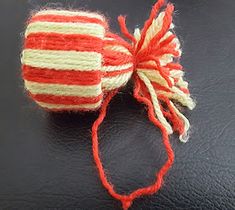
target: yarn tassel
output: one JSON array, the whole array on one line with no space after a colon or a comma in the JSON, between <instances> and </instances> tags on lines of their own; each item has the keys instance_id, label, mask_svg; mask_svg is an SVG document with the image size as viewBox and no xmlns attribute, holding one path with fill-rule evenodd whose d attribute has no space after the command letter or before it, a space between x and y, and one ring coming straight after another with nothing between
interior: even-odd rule
<instances>
[{"instance_id":1,"label":"yarn tassel","mask_svg":"<svg viewBox=\"0 0 235 210\"><path fill-rule=\"evenodd\" d=\"M125 24L125 17L119 17L120 26L124 35L133 43L135 60L135 72L141 81L140 93L145 97L149 96L154 108L154 112L157 118L166 129L168 134L172 134L174 130L179 132L180 135L179 140L185 143L188 139L188 132L190 125L186 117L179 111L171 100L173 100L190 109L194 108L195 104L190 95L188 88L188 83L183 80L184 74L182 70L182 66L178 63L179 58L181 54L179 39L173 34L172 14L175 7L171 4L167 4L165 11L161 12L156 19L156 17L159 11L164 5L165 0L159 0L153 7L149 17L141 31L137 28L134 33L134 37L129 33ZM168 109L168 113L164 113L161 103L164 102ZM170 125L169 121L174 125Z\"/></svg>"}]
</instances>

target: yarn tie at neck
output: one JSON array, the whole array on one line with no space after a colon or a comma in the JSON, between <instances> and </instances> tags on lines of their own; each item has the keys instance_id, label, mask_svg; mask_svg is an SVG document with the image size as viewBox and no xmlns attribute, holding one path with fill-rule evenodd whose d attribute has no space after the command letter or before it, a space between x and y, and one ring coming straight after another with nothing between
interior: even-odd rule
<instances>
[{"instance_id":1,"label":"yarn tie at neck","mask_svg":"<svg viewBox=\"0 0 235 210\"><path fill-rule=\"evenodd\" d=\"M158 191L162 185L164 176L174 162L174 154L169 141L169 136L173 131L178 132L180 141L184 142L188 141L189 120L178 110L177 103L192 109L196 106L191 98L188 88L188 84L183 78L183 68L178 61L181 55L180 43L173 30L172 15L174 8L170 3L166 5L164 0L159 0L153 7L149 17L142 29L135 29L134 34L130 33L126 26L126 19L123 15L118 18L121 31L125 39L111 32L104 17L96 13L64 10L42 10L32 16L29 20L25 35L24 49L22 53L22 68L25 87L32 99L43 108L50 111L94 111L99 109L100 113L92 128L92 148L94 160L102 183L110 195L121 202L123 209L129 209L134 199L144 195L149 195ZM130 80L134 81L133 96L139 102L146 105L149 119L154 125L160 129L168 158L156 175L155 181L149 186L138 189L127 195L123 195L116 192L113 186L108 180L100 157L98 135L98 128L105 118L108 105L113 97Z\"/></svg>"}]
</instances>

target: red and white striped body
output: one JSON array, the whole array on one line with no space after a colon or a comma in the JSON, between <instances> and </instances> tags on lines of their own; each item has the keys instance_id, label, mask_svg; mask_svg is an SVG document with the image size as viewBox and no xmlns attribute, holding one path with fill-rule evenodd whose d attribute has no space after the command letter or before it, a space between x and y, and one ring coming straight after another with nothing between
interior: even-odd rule
<instances>
[{"instance_id":1,"label":"red and white striped body","mask_svg":"<svg viewBox=\"0 0 235 210\"><path fill-rule=\"evenodd\" d=\"M95 110L99 108L102 102L104 94L108 91L119 88L127 83L131 76L133 71L133 57L129 51L125 46L125 41L109 32L107 24L104 17L95 13L58 10L44 10L35 14L29 21L25 34L24 49L22 53L22 62L23 78L25 82L25 86L31 97L42 107L53 111L74 110L81 110L86 111Z\"/></svg>"}]
</instances>

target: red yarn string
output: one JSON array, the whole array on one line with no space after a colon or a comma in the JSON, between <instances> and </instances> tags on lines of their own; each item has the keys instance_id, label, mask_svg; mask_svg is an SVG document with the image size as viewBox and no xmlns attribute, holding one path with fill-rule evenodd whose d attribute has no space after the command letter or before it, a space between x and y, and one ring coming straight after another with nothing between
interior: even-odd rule
<instances>
[{"instance_id":1,"label":"red yarn string","mask_svg":"<svg viewBox=\"0 0 235 210\"><path fill-rule=\"evenodd\" d=\"M117 193L114 189L112 184L108 180L104 171L104 168L99 154L98 129L100 125L103 121L106 115L107 108L109 103L114 96L117 92L117 90L109 93L105 99L101 108L99 116L92 126L92 147L94 160L96 164L102 184L107 189L111 196L118 200L122 202L123 209L126 210L130 207L134 199L144 195L149 195L154 193L158 191L162 185L164 176L167 172L173 163L174 159L174 153L172 149L170 144L168 135L166 130L156 118L154 112L153 106L150 100L146 97L140 96L140 90L141 88L139 78L136 77L135 80L134 96L139 102L143 103L147 106L148 110L148 115L149 119L156 127L160 128L163 137L163 143L165 147L167 154L168 158L167 160L158 173L156 173L156 177L155 182L151 185L146 187L140 188L134 191L128 195L122 195Z\"/></svg>"},{"instance_id":2,"label":"red yarn string","mask_svg":"<svg viewBox=\"0 0 235 210\"><path fill-rule=\"evenodd\" d=\"M177 37L173 34L171 35L163 41L162 40L159 44L159 48L161 48L166 46L172 42L174 38L175 38Z\"/></svg>"},{"instance_id":3,"label":"red yarn string","mask_svg":"<svg viewBox=\"0 0 235 210\"><path fill-rule=\"evenodd\" d=\"M118 195L114 190L112 186L108 181L105 174L102 162L99 155L99 148L98 143L99 145L98 138L98 129L100 125L103 121L106 115L106 111L109 103L113 97L117 92L117 90L109 93L108 94L103 102L102 106L100 110L100 113L97 119L93 124L92 129L92 147L94 160L98 169L99 174L101 181L104 186L113 197L117 198Z\"/></svg>"},{"instance_id":4,"label":"red yarn string","mask_svg":"<svg viewBox=\"0 0 235 210\"><path fill-rule=\"evenodd\" d=\"M146 35L148 29L152 23L152 22L156 16L160 9L163 5L165 2L165 0L159 0L153 7L151 12L150 15L149 19L145 22L144 27L141 33L141 37L136 48L136 52L140 52L139 51L141 48L144 42Z\"/></svg>"},{"instance_id":5,"label":"red yarn string","mask_svg":"<svg viewBox=\"0 0 235 210\"><path fill-rule=\"evenodd\" d=\"M123 34L124 35L132 42L133 42L134 46L136 44L136 40L134 36L129 32L126 26L126 17L122 16L119 16L118 19L121 31Z\"/></svg>"},{"instance_id":6,"label":"red yarn string","mask_svg":"<svg viewBox=\"0 0 235 210\"><path fill-rule=\"evenodd\" d=\"M167 64L163 67L168 68L171 70L173 69L176 70L181 70L184 68L178 63L169 63Z\"/></svg>"}]
</instances>

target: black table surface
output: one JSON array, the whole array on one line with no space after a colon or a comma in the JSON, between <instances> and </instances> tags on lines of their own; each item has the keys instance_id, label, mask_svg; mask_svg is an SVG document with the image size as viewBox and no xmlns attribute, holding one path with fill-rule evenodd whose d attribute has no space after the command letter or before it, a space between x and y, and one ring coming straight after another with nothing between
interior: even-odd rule
<instances>
[{"instance_id":1,"label":"black table surface","mask_svg":"<svg viewBox=\"0 0 235 210\"><path fill-rule=\"evenodd\" d=\"M136 26L142 26L148 15L154 1L146 0L65 0L0 0L0 84L1 88L0 99L0 209L67 209L79 209L83 210L92 209L121 209L120 203L110 197L106 190L102 187L92 158L90 128L99 113L75 114L71 113L57 114L50 114L40 109L26 95L21 77L20 55L25 24L30 11L49 6L100 11L109 17L111 28L116 32L120 32L116 19L119 14L126 14L129 28L133 31ZM133 204L132 209L165 209L213 209L230 210L235 209L235 75L235 0L172 0L176 8L175 16L176 32L183 41L183 55L181 60L186 72L186 77L190 84L191 92L197 102L197 107L192 111L185 110L185 114L189 119L192 125L190 141L186 144L180 143L176 135L171 136L171 143L175 152L175 162L165 179L164 186L157 194L138 199ZM99 130L101 154L108 176L119 193L127 193L139 187L148 185L153 181L155 172L162 165L166 158L166 154L161 141L161 133L149 122L144 106L136 101L132 95L131 83L127 88L123 89L112 101L109 108L107 117Z\"/></svg>"}]
</instances>

